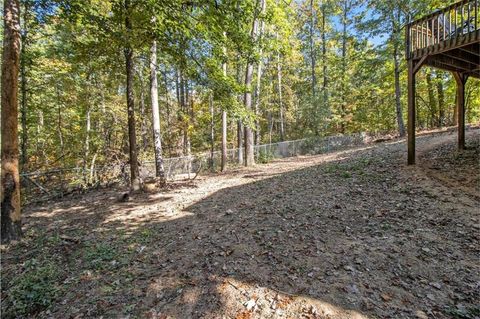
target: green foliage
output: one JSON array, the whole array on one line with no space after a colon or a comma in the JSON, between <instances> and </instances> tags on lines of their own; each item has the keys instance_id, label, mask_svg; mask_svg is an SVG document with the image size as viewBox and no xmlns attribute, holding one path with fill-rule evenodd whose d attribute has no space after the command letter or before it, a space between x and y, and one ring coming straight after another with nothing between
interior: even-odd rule
<instances>
[{"instance_id":1,"label":"green foliage","mask_svg":"<svg viewBox=\"0 0 480 319\"><path fill-rule=\"evenodd\" d=\"M213 94L215 111L214 126L214 145L216 150L221 146L221 110L228 113L228 148L236 147L236 124L238 120L251 128L258 124L260 141L280 141L280 120L286 129L286 139L365 131L388 134L397 130L394 56L398 63L402 117L406 121L406 65L404 57L404 33L402 28L408 17L418 17L445 4L437 0L403 0L395 2L381 0L361 2L354 0L330 1L267 1L266 14L260 14L258 0L187 3L176 1L130 0L131 8L124 8L125 1L115 0L34 1L22 0L23 38L21 92L20 112L25 111L24 129L20 119L21 142L25 141L27 163L22 164L24 172L67 167L81 169L106 165L123 165L128 162L128 149L124 49L127 45L134 50L135 72L136 129L141 161L151 160L153 156L151 125L149 49L154 38L159 46L157 66L163 152L165 156L181 156L188 153L187 140L193 153L207 151L210 147L210 115L207 97ZM454 125L455 82L447 72L422 68L417 75L417 122L420 129ZM480 88L478 81L469 79L466 86L467 122L480 121ZM254 77L251 88L245 87L245 68L247 61L254 61ZM245 110L244 93L251 89L257 111ZM252 21L256 16L262 24L258 40L251 39ZM132 30L128 33L123 23L127 14L132 23ZM282 99L279 93L279 75L281 71ZM83 184L90 183L86 177L78 181ZM283 119L279 116L282 104ZM257 74L260 63L262 73Z\"/></svg>"},{"instance_id":2,"label":"green foliage","mask_svg":"<svg viewBox=\"0 0 480 319\"><path fill-rule=\"evenodd\" d=\"M82 258L86 263L88 268L91 268L97 270L103 270L111 267L111 262L120 257L116 249L107 243L101 243L89 246L84 249Z\"/></svg>"},{"instance_id":3,"label":"green foliage","mask_svg":"<svg viewBox=\"0 0 480 319\"><path fill-rule=\"evenodd\" d=\"M59 294L59 281L60 271L57 264L51 261L35 259L31 259L24 264L23 271L12 279L8 284L8 292L2 302L2 313L5 318L10 318L26 316L48 308L55 300Z\"/></svg>"},{"instance_id":4,"label":"green foliage","mask_svg":"<svg viewBox=\"0 0 480 319\"><path fill-rule=\"evenodd\" d=\"M451 318L460 319L468 319L477 318L480 314L480 307L476 307L465 309L464 309L449 307L447 310L447 314L448 314L453 317Z\"/></svg>"},{"instance_id":5,"label":"green foliage","mask_svg":"<svg viewBox=\"0 0 480 319\"><path fill-rule=\"evenodd\" d=\"M258 152L257 162L261 164L266 164L270 162L275 158L273 153L269 151L264 151L262 150Z\"/></svg>"}]
</instances>

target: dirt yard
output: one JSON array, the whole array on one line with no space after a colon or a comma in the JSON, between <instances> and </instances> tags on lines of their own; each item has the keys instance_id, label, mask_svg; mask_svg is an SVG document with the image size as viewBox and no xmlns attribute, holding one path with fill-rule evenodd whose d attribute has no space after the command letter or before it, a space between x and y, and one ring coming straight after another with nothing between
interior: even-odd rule
<instances>
[{"instance_id":1,"label":"dirt yard","mask_svg":"<svg viewBox=\"0 0 480 319\"><path fill-rule=\"evenodd\" d=\"M24 222L25 240L2 247L2 312L6 317L67 318L373 318L480 318L480 281L480 129L467 130L467 150L460 153L456 151L456 133L448 132L423 135L417 138L418 166L406 166L406 144L402 139L341 152L285 159L247 169L235 169L226 174L200 176L192 182L177 182L162 192L136 195L127 202L119 202L120 190L96 191L26 208Z\"/></svg>"}]
</instances>

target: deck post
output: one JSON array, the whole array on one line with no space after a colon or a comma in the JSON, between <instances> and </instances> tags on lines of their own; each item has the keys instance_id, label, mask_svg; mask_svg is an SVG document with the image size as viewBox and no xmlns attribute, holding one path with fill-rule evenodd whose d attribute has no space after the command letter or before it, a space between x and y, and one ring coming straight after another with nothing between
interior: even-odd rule
<instances>
[{"instance_id":1,"label":"deck post","mask_svg":"<svg viewBox=\"0 0 480 319\"><path fill-rule=\"evenodd\" d=\"M412 165L415 164L415 112L416 114L415 105L415 76L414 63L413 59L409 59L408 62L408 139L407 137L408 143L408 165Z\"/></svg>"},{"instance_id":2,"label":"deck post","mask_svg":"<svg viewBox=\"0 0 480 319\"><path fill-rule=\"evenodd\" d=\"M456 88L457 100L457 106L456 104L457 112L458 134L458 150L464 150L465 146L465 85L467 77L462 74L457 72L453 72L454 77L456 82L457 90Z\"/></svg>"}]
</instances>

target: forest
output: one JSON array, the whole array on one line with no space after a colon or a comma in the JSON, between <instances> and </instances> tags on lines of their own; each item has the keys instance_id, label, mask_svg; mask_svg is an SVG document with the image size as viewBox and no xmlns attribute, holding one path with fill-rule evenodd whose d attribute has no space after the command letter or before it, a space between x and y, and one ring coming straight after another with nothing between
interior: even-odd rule
<instances>
[{"instance_id":1,"label":"forest","mask_svg":"<svg viewBox=\"0 0 480 319\"><path fill-rule=\"evenodd\" d=\"M469 211L457 223L477 227L478 217L478 133L475 129L466 136L473 139L464 152L456 153L447 135L458 122L456 84L451 72L425 66L416 73L416 131L443 132L419 137L421 168L447 185L440 191L430 183L424 193L413 180L426 181L400 164L406 149L394 143L380 148L306 156L304 160L277 163L264 145L301 140L312 144L324 138L356 138L361 134L379 142L405 140L407 121L407 95L406 24L457 1L448 0L2 0L2 62L2 244L2 313L8 318L38 317L79 318L85 317L214 318L226 313L228 318L363 318L372 317L473 318L480 310L473 300L480 295L464 278L450 279L454 270L439 256L438 273L451 280L452 294L435 295L445 287L422 272L412 276L429 287L419 288L408 279L396 281L405 291L416 290L415 296L389 290L389 278L379 269L374 277L362 277L360 269L382 263L383 258L368 253L368 242L361 240L360 246L326 239L325 248L311 248L337 266L315 262L306 252L286 261L281 249L289 244L276 237L290 225L297 226L291 246L300 249L318 235L311 225L326 223L334 232L363 234L365 227L381 227L367 236L378 239L397 229L406 246L385 238L396 259L399 247L413 247L426 256L421 263L431 262L433 248L426 237L409 246L408 231L415 233L415 209L432 217L422 219L418 227L434 227L450 212ZM480 87L478 79L469 78L465 85L465 121L475 127L480 121ZM479 271L470 249L478 249L478 228L467 230L455 242L469 271ZM188 179L172 179L165 167L168 159L187 159ZM352 201L370 187L373 193L357 199L372 218L394 218L387 223L364 222ZM53 195L54 178L68 179L68 191L41 201L40 195ZM460 203L437 207L439 197L452 195L457 186L462 192ZM258 267L238 256L243 250L269 264L255 277ZM340 214L336 217L302 214L323 205ZM361 277L362 283L328 281L340 272ZM366 297L358 297L370 283L377 281L381 288ZM191 168L191 158L210 153L206 164ZM346 257L350 248L356 252L347 262L331 252L338 248ZM392 210L407 212L407 223L392 217ZM441 251L452 254L452 248L436 234ZM356 300L326 291L341 282L340 292ZM78 301L73 287L77 282L85 294ZM325 267L326 281L312 284ZM385 205L374 201L375 196L385 196ZM264 220L261 214L271 214L275 222ZM313 187L316 175L322 181L318 189ZM348 198L340 199L333 193L337 189ZM284 198L285 208L271 198ZM51 254L52 259L40 257L42 250ZM301 266L292 260L312 259ZM80 270L74 270L75 260L81 260ZM420 193L414 203L407 195ZM261 299L273 313L262 310ZM267 277L285 272L279 280ZM151 279L169 274L163 282ZM137 282L146 275L152 283ZM386 204L394 197L403 203ZM79 306L66 311L65 303ZM231 254L236 266L226 263ZM158 266L166 272L152 274ZM197 273L197 266L210 273ZM125 280L120 273L127 268ZM241 227L248 224L252 232ZM172 275L177 266L180 274Z\"/></svg>"},{"instance_id":2,"label":"forest","mask_svg":"<svg viewBox=\"0 0 480 319\"><path fill-rule=\"evenodd\" d=\"M59 168L102 166L108 163L129 161L129 156L138 157L139 161L154 160L155 149L166 157L182 156L210 150L230 149L313 136L362 132L405 134L406 102L406 75L404 27L407 20L431 11L446 1L262 1L201 1L197 2L167 1L21 1L21 29L22 45L19 90L20 165L23 172ZM425 68L418 76L418 128L423 129L455 125L455 83L448 72ZM480 114L480 96L478 82L472 80L466 90L467 123L478 121ZM155 133L160 136L161 144L154 139Z\"/></svg>"}]
</instances>

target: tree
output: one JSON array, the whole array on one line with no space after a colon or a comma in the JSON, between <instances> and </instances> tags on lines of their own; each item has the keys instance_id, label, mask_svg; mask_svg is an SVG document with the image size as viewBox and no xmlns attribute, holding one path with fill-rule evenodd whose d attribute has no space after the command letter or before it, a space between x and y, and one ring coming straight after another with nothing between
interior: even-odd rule
<instances>
[{"instance_id":1,"label":"tree","mask_svg":"<svg viewBox=\"0 0 480 319\"><path fill-rule=\"evenodd\" d=\"M247 111L252 111L252 91L251 87L253 76L253 58L251 55L247 60L245 79L245 88L244 101L245 107ZM245 166L251 166L255 164L254 153L254 144L253 131L250 123L245 126ZM266 5L266 0L259 0L260 10L260 14L256 14L253 19L253 23L251 33L252 43L255 47L258 35L259 19L259 15L263 15L265 13Z\"/></svg>"},{"instance_id":2,"label":"tree","mask_svg":"<svg viewBox=\"0 0 480 319\"><path fill-rule=\"evenodd\" d=\"M133 191L140 191L141 185L137 155L136 135L135 124L135 105L133 88L134 84L134 72L133 49L129 40L132 36L132 23L130 18L131 10L130 0L125 0L124 5L124 9L126 36L124 51L126 72L126 91L127 103L128 125L129 147L130 177L130 189Z\"/></svg>"},{"instance_id":3,"label":"tree","mask_svg":"<svg viewBox=\"0 0 480 319\"><path fill-rule=\"evenodd\" d=\"M1 91L1 208L1 242L8 242L22 237L21 224L20 183L18 164L18 81L20 58L21 45L20 24L20 5L18 0L5 0L4 5L4 34L2 60Z\"/></svg>"},{"instance_id":4,"label":"tree","mask_svg":"<svg viewBox=\"0 0 480 319\"><path fill-rule=\"evenodd\" d=\"M153 127L154 155L155 153L155 166L156 176L159 180L160 184L165 184L165 175L163 163L162 150L161 136L160 125L160 118L158 98L157 68L157 45L156 40L152 40L152 45L150 51L150 90L152 111Z\"/></svg>"}]
</instances>

